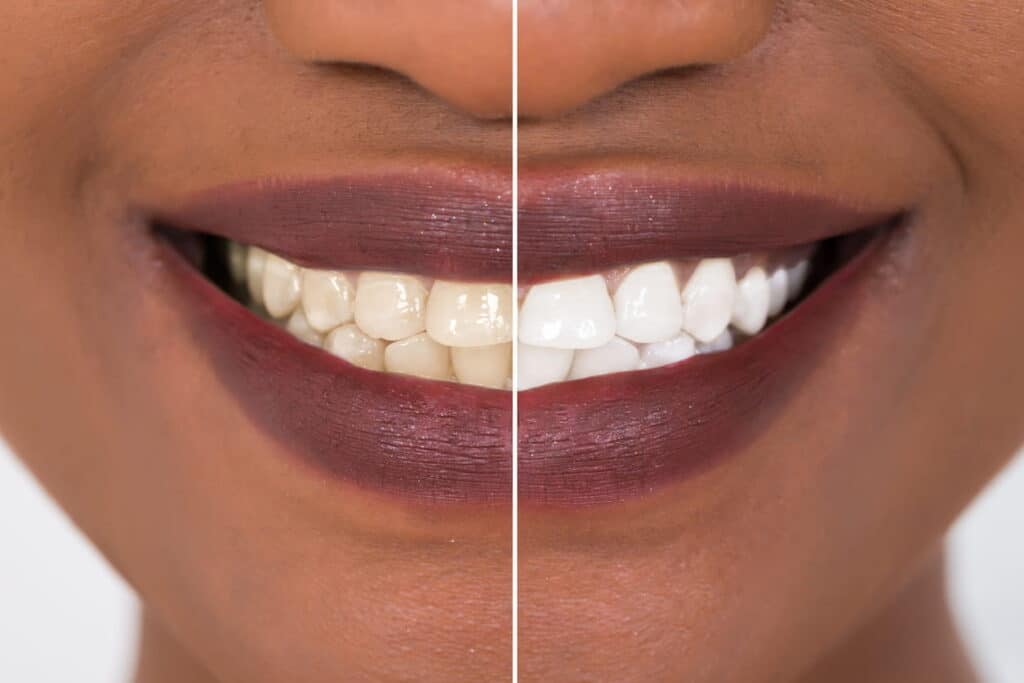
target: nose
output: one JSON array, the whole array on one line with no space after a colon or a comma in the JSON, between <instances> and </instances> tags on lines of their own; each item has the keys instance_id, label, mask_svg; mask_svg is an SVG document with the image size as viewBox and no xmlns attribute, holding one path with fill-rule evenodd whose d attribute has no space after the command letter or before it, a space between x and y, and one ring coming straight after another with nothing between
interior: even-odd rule
<instances>
[{"instance_id":1,"label":"nose","mask_svg":"<svg viewBox=\"0 0 1024 683\"><path fill-rule=\"evenodd\" d=\"M769 31L774 11L774 0L519 0L519 108L521 116L538 117L551 115L577 107L637 77L676 67L713 64L733 60L755 47Z\"/></svg>"},{"instance_id":2,"label":"nose","mask_svg":"<svg viewBox=\"0 0 1024 683\"><path fill-rule=\"evenodd\" d=\"M401 73L455 106L477 116L488 118L508 117L511 113L512 71L512 0L263 0L270 28L282 45L298 58L316 62L344 62L378 66Z\"/></svg>"}]
</instances>

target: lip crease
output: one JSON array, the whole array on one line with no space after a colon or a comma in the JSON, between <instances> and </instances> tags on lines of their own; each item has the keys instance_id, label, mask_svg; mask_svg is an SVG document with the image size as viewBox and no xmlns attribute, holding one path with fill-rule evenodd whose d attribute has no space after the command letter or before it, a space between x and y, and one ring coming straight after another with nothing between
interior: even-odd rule
<instances>
[{"instance_id":1,"label":"lip crease","mask_svg":"<svg viewBox=\"0 0 1024 683\"><path fill-rule=\"evenodd\" d=\"M317 471L368 489L419 502L507 504L511 498L511 393L363 370L307 345L262 320L217 289L166 242L159 257L191 333L210 357L215 372L256 426ZM648 494L719 463L762 431L799 386L864 291L863 283L891 231L884 231L793 310L757 336L728 352L697 357L661 368L550 385L519 394L519 495L521 503L573 507L610 503ZM439 278L507 280L511 269L511 198L500 176L412 174L294 182L251 182L209 190L166 209L147 212L157 221L255 244L312 268L391 269ZM825 198L719 183L681 185L621 174L521 178L520 279L525 281L647 260L753 252L807 243L884 223L904 212L854 209Z\"/></svg>"}]
</instances>

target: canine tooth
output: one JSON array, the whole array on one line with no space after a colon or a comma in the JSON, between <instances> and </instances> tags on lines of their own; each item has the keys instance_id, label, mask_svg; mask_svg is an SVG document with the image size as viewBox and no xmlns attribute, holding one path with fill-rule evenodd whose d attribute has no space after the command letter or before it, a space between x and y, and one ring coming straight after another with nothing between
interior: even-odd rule
<instances>
[{"instance_id":1,"label":"canine tooth","mask_svg":"<svg viewBox=\"0 0 1024 683\"><path fill-rule=\"evenodd\" d=\"M696 354L696 347L695 340L686 333L681 333L674 338L664 341L643 345L640 349L640 367L645 369L658 367L671 364L685 360Z\"/></svg>"},{"instance_id":2,"label":"canine tooth","mask_svg":"<svg viewBox=\"0 0 1024 683\"><path fill-rule=\"evenodd\" d=\"M492 345L512 341L512 288L508 285L452 282L437 280L431 289L426 310L426 331L436 342L453 347L471 347Z\"/></svg>"},{"instance_id":3,"label":"canine tooth","mask_svg":"<svg viewBox=\"0 0 1024 683\"><path fill-rule=\"evenodd\" d=\"M788 289L787 293L789 301L795 299L801 293L807 277L809 269L809 261L804 259L787 268Z\"/></svg>"},{"instance_id":4,"label":"canine tooth","mask_svg":"<svg viewBox=\"0 0 1024 683\"><path fill-rule=\"evenodd\" d=\"M615 335L615 312L602 275L593 275L535 285L529 289L521 308L519 319L519 340L527 344L562 349L580 349L600 347L608 343Z\"/></svg>"},{"instance_id":5,"label":"canine tooth","mask_svg":"<svg viewBox=\"0 0 1024 683\"><path fill-rule=\"evenodd\" d=\"M616 335L635 342L650 343L665 341L674 337L682 328L683 308L674 271L668 262L658 262L639 266L630 270L614 293L614 303L617 322Z\"/></svg>"},{"instance_id":6,"label":"canine tooth","mask_svg":"<svg viewBox=\"0 0 1024 683\"><path fill-rule=\"evenodd\" d=\"M569 379L581 379L593 376L634 370L639 368L640 362L639 351L635 345L619 337L614 337L602 347L580 350L576 352L569 375Z\"/></svg>"},{"instance_id":7,"label":"canine tooth","mask_svg":"<svg viewBox=\"0 0 1024 683\"><path fill-rule=\"evenodd\" d=\"M508 342L488 346L466 347L451 347L451 361L455 376L461 383L499 389L504 387L511 373L512 344Z\"/></svg>"},{"instance_id":8,"label":"canine tooth","mask_svg":"<svg viewBox=\"0 0 1024 683\"><path fill-rule=\"evenodd\" d=\"M305 316L313 328L321 332L325 332L353 320L355 292L348 279L343 273L333 271L306 269L302 275L302 290L301 301Z\"/></svg>"},{"instance_id":9,"label":"canine tooth","mask_svg":"<svg viewBox=\"0 0 1024 683\"><path fill-rule=\"evenodd\" d=\"M258 247L250 247L247 252L246 269L246 279L248 292L252 301L257 304L263 304L263 276L267 252Z\"/></svg>"},{"instance_id":10,"label":"canine tooth","mask_svg":"<svg viewBox=\"0 0 1024 683\"><path fill-rule=\"evenodd\" d=\"M356 324L369 336L391 341L407 338L424 331L427 292L419 278L406 275L376 272L362 272L358 278L354 314Z\"/></svg>"},{"instance_id":11,"label":"canine tooth","mask_svg":"<svg viewBox=\"0 0 1024 683\"><path fill-rule=\"evenodd\" d=\"M684 309L683 329L700 341L707 342L715 338L725 330L730 321L736 295L735 273L731 260L726 258L704 259L699 263L683 290L681 296Z\"/></svg>"},{"instance_id":12,"label":"canine tooth","mask_svg":"<svg viewBox=\"0 0 1024 683\"><path fill-rule=\"evenodd\" d=\"M425 333L420 333L413 336L388 344L384 353L384 365L387 372L417 376L430 379L447 380L452 376L449 349L433 340Z\"/></svg>"},{"instance_id":13,"label":"canine tooth","mask_svg":"<svg viewBox=\"0 0 1024 683\"><path fill-rule=\"evenodd\" d=\"M329 352L357 366L371 370L384 371L384 343L367 335L354 324L347 324L335 329L328 334L324 341L323 348Z\"/></svg>"},{"instance_id":14,"label":"canine tooth","mask_svg":"<svg viewBox=\"0 0 1024 683\"><path fill-rule=\"evenodd\" d=\"M298 307L289 318L285 326L286 330L294 336L307 343L316 346L322 346L323 340L323 335L312 327L309 323L301 307Z\"/></svg>"},{"instance_id":15,"label":"canine tooth","mask_svg":"<svg viewBox=\"0 0 1024 683\"><path fill-rule=\"evenodd\" d=\"M278 318L283 318L289 315L297 306L301 296L301 286L300 273L298 267L286 260L274 254L267 253L263 271L263 305L271 316Z\"/></svg>"},{"instance_id":16,"label":"canine tooth","mask_svg":"<svg viewBox=\"0 0 1024 683\"><path fill-rule=\"evenodd\" d=\"M227 241L227 261L229 273L232 281L237 284L243 283L246 278L247 262L248 258L246 246L233 241Z\"/></svg>"},{"instance_id":17,"label":"canine tooth","mask_svg":"<svg viewBox=\"0 0 1024 683\"><path fill-rule=\"evenodd\" d=\"M519 343L517 351L517 384L519 390L526 390L546 384L562 381L568 377L573 361L574 353L573 349L565 349L536 346L525 343Z\"/></svg>"},{"instance_id":18,"label":"canine tooth","mask_svg":"<svg viewBox=\"0 0 1024 683\"><path fill-rule=\"evenodd\" d=\"M780 266L776 268L768 278L769 290L769 302L768 315L771 317L778 315L783 309L787 301L788 293L788 278L786 269Z\"/></svg>"},{"instance_id":19,"label":"canine tooth","mask_svg":"<svg viewBox=\"0 0 1024 683\"><path fill-rule=\"evenodd\" d=\"M728 350L732 348L734 344L734 339L730 330L726 329L716 338L710 342L697 344L697 352L703 354L720 352Z\"/></svg>"},{"instance_id":20,"label":"canine tooth","mask_svg":"<svg viewBox=\"0 0 1024 683\"><path fill-rule=\"evenodd\" d=\"M766 272L760 267L752 267L737 284L737 290L731 322L739 330L748 335L756 334L763 329L767 319L770 302L770 289Z\"/></svg>"}]
</instances>

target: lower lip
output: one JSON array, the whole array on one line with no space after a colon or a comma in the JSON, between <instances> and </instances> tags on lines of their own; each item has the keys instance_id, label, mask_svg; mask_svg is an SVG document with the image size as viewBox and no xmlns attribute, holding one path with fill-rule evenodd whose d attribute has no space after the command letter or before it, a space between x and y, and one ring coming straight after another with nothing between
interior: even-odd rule
<instances>
[{"instance_id":1,"label":"lower lip","mask_svg":"<svg viewBox=\"0 0 1024 683\"><path fill-rule=\"evenodd\" d=\"M785 406L787 398L800 387L865 293L864 285L893 234L881 233L849 262L836 271L791 312L757 336L727 352L696 357L658 369L599 377L530 390L519 395L518 497L523 503L541 506L570 507L615 503L646 495L710 469L739 452L761 432Z\"/></svg>"},{"instance_id":2,"label":"lower lip","mask_svg":"<svg viewBox=\"0 0 1024 683\"><path fill-rule=\"evenodd\" d=\"M329 356L256 317L205 279L170 246L161 242L162 254L194 336L210 356L216 372L255 425L301 461L318 471L350 482L359 487L416 502L507 504L512 497L511 393L367 371ZM889 237L882 234L830 277L797 308L756 337L726 353L700 356L663 368L562 383L519 394L519 499L523 504L572 507L618 502L648 494L715 466L750 442L772 419L815 366L819 356L862 294L863 284Z\"/></svg>"}]
</instances>

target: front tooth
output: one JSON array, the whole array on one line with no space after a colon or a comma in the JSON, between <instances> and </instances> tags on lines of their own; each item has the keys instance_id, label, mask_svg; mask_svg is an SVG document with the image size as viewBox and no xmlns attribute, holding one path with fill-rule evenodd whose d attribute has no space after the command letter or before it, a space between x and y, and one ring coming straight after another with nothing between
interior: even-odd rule
<instances>
[{"instance_id":1,"label":"front tooth","mask_svg":"<svg viewBox=\"0 0 1024 683\"><path fill-rule=\"evenodd\" d=\"M700 341L710 341L722 333L730 322L736 294L735 272L731 260L725 258L703 259L694 271L681 294L684 310L683 329Z\"/></svg>"},{"instance_id":2,"label":"front tooth","mask_svg":"<svg viewBox=\"0 0 1024 683\"><path fill-rule=\"evenodd\" d=\"M642 346L640 352L640 364L642 368L655 368L683 361L695 355L696 351L695 341L689 334L681 333L672 339Z\"/></svg>"},{"instance_id":3,"label":"front tooth","mask_svg":"<svg viewBox=\"0 0 1024 683\"><path fill-rule=\"evenodd\" d=\"M236 284L242 284L246 278L247 264L248 258L246 246L233 241L228 241L227 246L227 257L229 273L232 281Z\"/></svg>"},{"instance_id":4,"label":"front tooth","mask_svg":"<svg viewBox=\"0 0 1024 683\"><path fill-rule=\"evenodd\" d=\"M732 348L734 344L734 339L730 330L726 329L716 338L709 342L697 344L697 352L703 354L713 353L726 351Z\"/></svg>"},{"instance_id":5,"label":"front tooth","mask_svg":"<svg viewBox=\"0 0 1024 683\"><path fill-rule=\"evenodd\" d=\"M448 282L437 280L431 289L426 310L426 331L437 342L452 347L468 347L485 346L510 342L512 338L512 289L510 285Z\"/></svg>"},{"instance_id":6,"label":"front tooth","mask_svg":"<svg viewBox=\"0 0 1024 683\"><path fill-rule=\"evenodd\" d=\"M387 372L410 375L437 380L447 380L452 376L449 349L433 340L424 332L387 345L384 355L384 365Z\"/></svg>"},{"instance_id":7,"label":"front tooth","mask_svg":"<svg viewBox=\"0 0 1024 683\"><path fill-rule=\"evenodd\" d=\"M328 334L324 341L324 349L354 365L371 370L384 371L384 342L368 336L354 324L349 324L337 328Z\"/></svg>"},{"instance_id":8,"label":"front tooth","mask_svg":"<svg viewBox=\"0 0 1024 683\"><path fill-rule=\"evenodd\" d=\"M455 376L462 383L499 389L504 387L511 373L512 343L506 343L475 347L452 347L451 352L451 360Z\"/></svg>"},{"instance_id":9,"label":"front tooth","mask_svg":"<svg viewBox=\"0 0 1024 683\"><path fill-rule=\"evenodd\" d=\"M788 296L788 278L786 269L780 266L774 270L768 280L770 293L768 315L772 317L777 315L784 309Z\"/></svg>"},{"instance_id":10,"label":"front tooth","mask_svg":"<svg viewBox=\"0 0 1024 683\"><path fill-rule=\"evenodd\" d=\"M257 247L250 247L247 252L246 271L246 277L248 293L253 303L258 304L262 304L263 300L263 276L267 252Z\"/></svg>"},{"instance_id":11,"label":"front tooth","mask_svg":"<svg viewBox=\"0 0 1024 683\"><path fill-rule=\"evenodd\" d=\"M605 345L614 337L616 325L614 308L604 279L600 274L535 285L529 289L521 308L519 319L519 340L527 344L562 349L580 349L595 348Z\"/></svg>"},{"instance_id":12,"label":"front tooth","mask_svg":"<svg viewBox=\"0 0 1024 683\"><path fill-rule=\"evenodd\" d=\"M286 260L274 254L267 254L263 272L263 305L271 316L278 318L282 318L289 315L297 306L301 296L301 281L298 267Z\"/></svg>"},{"instance_id":13,"label":"front tooth","mask_svg":"<svg viewBox=\"0 0 1024 683\"><path fill-rule=\"evenodd\" d=\"M756 334L763 329L767 319L770 302L770 289L766 272L760 267L752 267L739 282L731 321L734 327L748 335Z\"/></svg>"},{"instance_id":14,"label":"front tooth","mask_svg":"<svg viewBox=\"0 0 1024 683\"><path fill-rule=\"evenodd\" d=\"M635 342L650 343L665 341L674 337L681 330L683 319L683 307L675 274L669 263L659 262L639 266L630 270L615 292L614 301L617 323L616 335Z\"/></svg>"},{"instance_id":15,"label":"front tooth","mask_svg":"<svg viewBox=\"0 0 1024 683\"><path fill-rule=\"evenodd\" d=\"M369 336L389 340L397 340L407 338L425 330L425 315L427 292L419 278L398 274L371 272L362 272L358 278L354 314L356 324Z\"/></svg>"},{"instance_id":16,"label":"front tooth","mask_svg":"<svg viewBox=\"0 0 1024 683\"><path fill-rule=\"evenodd\" d=\"M602 347L580 350L576 352L569 375L569 379L581 379L593 376L635 370L639 368L640 362L639 350L631 343L618 337L614 337Z\"/></svg>"},{"instance_id":17,"label":"front tooth","mask_svg":"<svg viewBox=\"0 0 1024 683\"><path fill-rule=\"evenodd\" d=\"M798 297L801 292L806 281L809 269L809 262L806 258L787 268L788 288L787 294L789 300L793 300Z\"/></svg>"},{"instance_id":18,"label":"front tooth","mask_svg":"<svg viewBox=\"0 0 1024 683\"><path fill-rule=\"evenodd\" d=\"M286 330L299 339L309 344L316 346L322 346L323 340L323 335L311 326L301 307L298 307L289 318L286 324Z\"/></svg>"},{"instance_id":19,"label":"front tooth","mask_svg":"<svg viewBox=\"0 0 1024 683\"><path fill-rule=\"evenodd\" d=\"M517 388L523 391L536 387L565 380L568 376L573 362L574 353L573 349L564 349L536 346L520 342L517 349Z\"/></svg>"},{"instance_id":20,"label":"front tooth","mask_svg":"<svg viewBox=\"0 0 1024 683\"><path fill-rule=\"evenodd\" d=\"M322 333L353 320L355 292L347 277L341 272L306 269L302 276L302 307L311 326Z\"/></svg>"}]
</instances>

